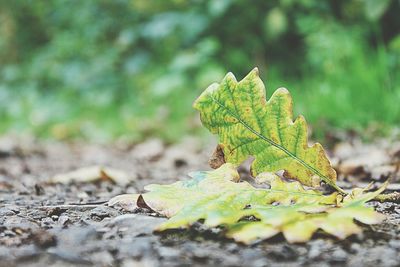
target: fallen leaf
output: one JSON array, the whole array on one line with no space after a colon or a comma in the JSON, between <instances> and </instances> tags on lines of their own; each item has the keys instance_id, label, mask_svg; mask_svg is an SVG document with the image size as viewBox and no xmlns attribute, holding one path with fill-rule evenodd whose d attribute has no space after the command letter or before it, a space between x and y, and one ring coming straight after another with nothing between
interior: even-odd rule
<instances>
[{"instance_id":1,"label":"fallen leaf","mask_svg":"<svg viewBox=\"0 0 400 267\"><path fill-rule=\"evenodd\" d=\"M399 177L398 172L398 163L395 156L393 154L398 145L395 143L388 142L384 140L380 140L373 144L366 144L358 140L356 140L351 143L345 142L340 143L335 146L333 151L334 159L332 162L339 175L346 177L349 180L383 180L390 178L392 182L398 180Z\"/></svg>"},{"instance_id":2,"label":"fallen leaf","mask_svg":"<svg viewBox=\"0 0 400 267\"><path fill-rule=\"evenodd\" d=\"M367 193L362 189L357 189L345 199L336 193L325 195L316 190L306 189L298 182L285 182L276 175L269 173L260 174L256 181L271 184L269 189L254 187L246 182L240 182L240 177L233 164L227 163L214 171L194 172L189 175L193 178L186 181L181 181L168 185L149 185L144 188L149 192L138 195L124 195L114 198L109 201L110 206L121 204L125 206L145 206L171 219L157 227L158 231L180 228L187 228L196 222L202 220L205 227L224 226L227 236L243 243L250 243L260 239L266 239L281 232L289 242L304 242L310 239L315 232L320 229L341 239L360 232L361 228L354 223L354 219L366 224L379 223L385 217L362 204L383 192L385 186L373 193Z\"/></svg>"},{"instance_id":3,"label":"fallen leaf","mask_svg":"<svg viewBox=\"0 0 400 267\"><path fill-rule=\"evenodd\" d=\"M137 205L140 194L122 194L115 197L108 201L108 206L117 206L127 211L133 211L140 206Z\"/></svg>"},{"instance_id":4,"label":"fallen leaf","mask_svg":"<svg viewBox=\"0 0 400 267\"><path fill-rule=\"evenodd\" d=\"M60 183L67 184L73 182L78 182L83 183L92 182L100 180L109 180L117 184L121 185L125 185L132 181L131 177L128 176L125 172L115 169L107 167L99 166L91 166L89 167L85 167L69 172L56 175L50 179L50 182L55 183Z\"/></svg>"},{"instance_id":5,"label":"fallen leaf","mask_svg":"<svg viewBox=\"0 0 400 267\"><path fill-rule=\"evenodd\" d=\"M210 166L214 169L216 169L221 166L225 163L226 163L225 161L223 149L221 145L217 145L217 146L214 151L208 162Z\"/></svg>"},{"instance_id":6,"label":"fallen leaf","mask_svg":"<svg viewBox=\"0 0 400 267\"><path fill-rule=\"evenodd\" d=\"M142 160L154 161L161 157L164 151L164 146L163 142L159 139L151 139L137 145L133 148L131 153L135 156Z\"/></svg>"},{"instance_id":7,"label":"fallen leaf","mask_svg":"<svg viewBox=\"0 0 400 267\"><path fill-rule=\"evenodd\" d=\"M336 178L336 172L332 167L321 145L317 143L309 148L307 140L307 125L304 117L300 116L293 122L292 99L287 89L279 87L267 102L263 83L259 76L257 67L238 83L233 73L228 73L220 84L215 83L208 87L194 103L194 108L199 110L202 123L213 133L218 135L220 146L223 150L224 161L238 165L251 156L255 157L251 170L254 177L263 172L275 172L281 170L285 170L288 176L299 181L304 185L313 186L318 186L321 179L339 191L344 192L335 184Z\"/></svg>"}]
</instances>

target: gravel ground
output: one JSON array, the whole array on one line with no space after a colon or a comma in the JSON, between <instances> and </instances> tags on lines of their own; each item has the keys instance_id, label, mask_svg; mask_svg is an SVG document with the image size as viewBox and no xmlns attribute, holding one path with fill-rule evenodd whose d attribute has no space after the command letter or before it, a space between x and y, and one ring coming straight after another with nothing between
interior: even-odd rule
<instances>
[{"instance_id":1,"label":"gravel ground","mask_svg":"<svg viewBox=\"0 0 400 267\"><path fill-rule=\"evenodd\" d=\"M188 231L171 231L160 234L153 234L153 228L166 219L139 209L136 213L129 213L106 206L105 201L119 194L141 192L144 185L151 183L168 183L185 178L188 171L208 169L207 160L212 151L212 145L205 145L192 138L185 138L181 144L168 147L158 140L151 140L135 146L119 143L107 146L99 145L38 142L34 140L3 137L0 141L0 266L196 266L400 266L400 204L370 202L375 208L388 216L383 225L365 226L363 234L342 241L319 233L307 244L288 244L281 236L249 246L245 246L224 238L216 231L204 230L200 223ZM392 143L386 145L389 157L378 166L369 165L348 154L358 146L353 143L350 148L343 144L335 149L332 158L341 174L341 187L364 184L373 178L381 182L396 156ZM115 183L106 179L90 182L51 183L51 178L57 174L92 165L109 166L125 172L130 179L125 183ZM379 174L370 174L379 166L383 171ZM360 169L358 165L363 164L370 167L369 175L366 168ZM391 188L396 188L399 179L395 178ZM372 152L362 152L368 154L370 159ZM378 151L384 149L380 145Z\"/></svg>"}]
</instances>

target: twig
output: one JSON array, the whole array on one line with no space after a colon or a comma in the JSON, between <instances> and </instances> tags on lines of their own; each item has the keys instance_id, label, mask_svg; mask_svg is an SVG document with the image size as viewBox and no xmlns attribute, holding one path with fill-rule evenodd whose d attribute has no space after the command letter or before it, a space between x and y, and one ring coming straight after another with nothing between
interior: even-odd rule
<instances>
[{"instance_id":1,"label":"twig","mask_svg":"<svg viewBox=\"0 0 400 267\"><path fill-rule=\"evenodd\" d=\"M381 202L389 202L400 203L400 192L392 192L394 193L382 194L380 194L373 199ZM400 168L400 165L396 165L396 166L395 170L391 173L390 174L388 179L387 180L387 181L391 181L394 176L394 175L398 173Z\"/></svg>"},{"instance_id":2,"label":"twig","mask_svg":"<svg viewBox=\"0 0 400 267\"><path fill-rule=\"evenodd\" d=\"M44 206L40 206L39 209L52 209L56 208L68 210L66 209L74 209L83 210L95 208L104 205L95 203L97 204L87 203L89 204L72 204L54 205Z\"/></svg>"},{"instance_id":3,"label":"twig","mask_svg":"<svg viewBox=\"0 0 400 267\"><path fill-rule=\"evenodd\" d=\"M389 202L400 203L400 192L392 192L394 193L382 194L381 194L377 196L372 200L374 200L382 202Z\"/></svg>"}]
</instances>

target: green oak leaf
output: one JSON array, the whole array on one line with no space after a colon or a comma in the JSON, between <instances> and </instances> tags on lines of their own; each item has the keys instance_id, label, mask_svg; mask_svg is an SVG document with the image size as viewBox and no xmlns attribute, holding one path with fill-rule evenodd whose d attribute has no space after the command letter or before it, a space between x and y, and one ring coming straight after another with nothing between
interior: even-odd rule
<instances>
[{"instance_id":1,"label":"green oak leaf","mask_svg":"<svg viewBox=\"0 0 400 267\"><path fill-rule=\"evenodd\" d=\"M198 98L194 104L194 108L200 111L201 122L214 134L219 135L219 146L222 150L223 159L218 162L227 162L238 165L251 156L256 157L251 167L253 177L263 172L275 172L281 170L285 170L288 177L295 179L308 186L318 186L321 179L342 193L345 192L336 185L336 172L332 167L321 145L317 143L309 147L307 139L307 125L304 117L300 116L293 122L292 99L287 89L279 87L267 102L263 83L259 76L257 67L238 83L233 73L228 73L220 84L216 83L209 86Z\"/></svg>"},{"instance_id":2,"label":"green oak leaf","mask_svg":"<svg viewBox=\"0 0 400 267\"><path fill-rule=\"evenodd\" d=\"M311 239L312 235L319 229L340 239L344 239L350 235L359 233L363 230L353 221L355 220L365 224L376 224L382 222L386 216L376 212L372 207L365 207L364 204L378 195L387 187L387 182L381 188L374 192L358 194L353 198L347 198L333 206L318 206L297 204L291 205L283 205L278 207L262 206L253 206L254 211L253 215L260 220L256 222L248 221L242 221L228 226L227 236L234 239L239 242L247 244L260 239L267 239L281 232L289 243L301 242L305 242ZM358 188L354 190L364 191Z\"/></svg>"},{"instance_id":3,"label":"green oak leaf","mask_svg":"<svg viewBox=\"0 0 400 267\"><path fill-rule=\"evenodd\" d=\"M365 193L360 190L345 199L337 193L323 195L320 191L303 188L299 182L286 182L273 173L264 173L256 178L260 181L265 181L270 185L269 189L255 187L247 182L240 182L239 174L233 164L227 163L213 171L203 171L190 173L192 179L185 181L181 181L168 185L159 185L155 184L144 187L148 192L143 194L121 195L109 201L109 205L136 206L145 207L164 215L170 219L158 227L158 231L180 228L187 228L197 221L202 221L205 226L209 228L219 226L223 227L227 236L239 242L248 243L261 239L266 239L281 232L289 242L304 242L310 239L313 233L320 229L339 238L344 238L352 234L361 232L361 228L354 223L353 219L368 224L378 223L383 219L382 215L363 205L367 201L381 193L384 188L372 193Z\"/></svg>"}]
</instances>

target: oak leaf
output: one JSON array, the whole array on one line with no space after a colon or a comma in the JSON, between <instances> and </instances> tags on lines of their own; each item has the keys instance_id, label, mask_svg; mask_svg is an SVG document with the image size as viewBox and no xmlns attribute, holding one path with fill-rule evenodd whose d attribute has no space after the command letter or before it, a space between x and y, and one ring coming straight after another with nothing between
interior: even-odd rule
<instances>
[{"instance_id":1,"label":"oak leaf","mask_svg":"<svg viewBox=\"0 0 400 267\"><path fill-rule=\"evenodd\" d=\"M284 169L289 177L295 179L308 186L318 186L321 179L339 191L344 192L335 184L336 178L336 172L332 167L321 145L317 143L309 147L307 139L307 123L302 115L293 121L292 99L287 89L280 88L274 92L270 99L266 101L265 87L259 76L257 67L242 80L238 83L233 73L228 73L220 84L214 83L205 90L194 103L194 108L200 111L200 115L203 125L213 133L219 135L219 146L223 151L223 159L219 162L227 162L238 165L251 156L256 157L251 167L253 177L263 172L275 172Z\"/></svg>"},{"instance_id":2,"label":"oak leaf","mask_svg":"<svg viewBox=\"0 0 400 267\"><path fill-rule=\"evenodd\" d=\"M125 204L132 204L150 209L166 216L170 219L159 226L158 231L180 228L187 228L199 220L207 227L224 227L226 236L247 244L260 239L266 239L281 232L289 242L304 242L310 239L315 232L320 229L341 239L353 234L359 233L361 229L353 220L355 219L366 224L379 223L384 217L369 207L365 207L364 203L373 198L384 190L384 187L373 193L366 193L360 189L344 199L338 194L323 195L320 191L303 188L299 182L286 182L274 174L264 173L259 176L260 180L267 181L270 185L269 189L255 187L247 182L240 182L240 177L234 165L227 163L214 171L194 172L190 174L192 179L185 181L181 181L168 185L159 185L155 184L144 187L148 192L143 194L129 195L123 195L110 200L109 205Z\"/></svg>"}]
</instances>

